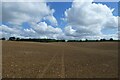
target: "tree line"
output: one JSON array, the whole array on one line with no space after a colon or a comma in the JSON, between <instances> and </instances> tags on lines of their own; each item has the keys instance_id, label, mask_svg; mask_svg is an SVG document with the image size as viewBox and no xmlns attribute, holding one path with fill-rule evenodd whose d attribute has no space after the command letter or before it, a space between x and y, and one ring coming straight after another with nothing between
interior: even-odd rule
<instances>
[{"instance_id":1,"label":"tree line","mask_svg":"<svg viewBox=\"0 0 120 80\"><path fill-rule=\"evenodd\" d=\"M51 39L44 39L32 38L27 39L23 38L21 38L9 37L8 41L9 40L10 41L26 41L39 42L65 42L65 40L61 40ZM1 38L1 40L6 40L5 38Z\"/></svg>"},{"instance_id":2,"label":"tree line","mask_svg":"<svg viewBox=\"0 0 120 80\"><path fill-rule=\"evenodd\" d=\"M83 40L69 40L65 41L67 40L63 40L49 39L45 39L31 38L28 39L22 38L9 37L9 39L7 40L12 41L26 41L39 42L97 42L110 41L119 41L117 40L113 40L115 39L111 38L108 40L104 39L96 40L87 40L89 39ZM6 40L6 38L1 38L0 40Z\"/></svg>"}]
</instances>

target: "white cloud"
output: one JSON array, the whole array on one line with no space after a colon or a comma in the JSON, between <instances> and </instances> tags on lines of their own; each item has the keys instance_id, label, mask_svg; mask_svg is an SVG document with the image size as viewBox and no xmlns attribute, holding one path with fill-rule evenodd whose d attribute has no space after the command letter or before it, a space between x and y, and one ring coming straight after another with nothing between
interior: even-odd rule
<instances>
[{"instance_id":1,"label":"white cloud","mask_svg":"<svg viewBox=\"0 0 120 80\"><path fill-rule=\"evenodd\" d=\"M48 25L44 22L40 22L39 24L33 25L32 26L32 27L28 29L27 27L27 29L19 28L19 29L16 27L9 27L5 25L1 25L0 28L0 35L1 33L0 39L3 35L3 37L10 38L8 37L13 36L23 38L52 38L56 39L60 38L60 35L63 34L62 30L59 28L55 28L49 25Z\"/></svg>"},{"instance_id":2,"label":"white cloud","mask_svg":"<svg viewBox=\"0 0 120 80\"><path fill-rule=\"evenodd\" d=\"M24 2L3 2L2 8L2 12L3 22L8 22L12 24L15 24L20 25L24 22L36 22L34 23L41 21L43 17L50 16L54 19L52 20L55 20L55 17L51 15L55 12L54 11L53 9L51 10L48 5L44 2L26 2L28 3Z\"/></svg>"},{"instance_id":3,"label":"white cloud","mask_svg":"<svg viewBox=\"0 0 120 80\"><path fill-rule=\"evenodd\" d=\"M50 21L48 22L52 23L50 24L54 26L58 26L58 24L56 18L53 16L48 16L43 19Z\"/></svg>"},{"instance_id":4,"label":"white cloud","mask_svg":"<svg viewBox=\"0 0 120 80\"><path fill-rule=\"evenodd\" d=\"M9 33L13 33L14 34L19 33L19 30L16 28L11 28L5 25L1 25L0 27L0 31L6 32Z\"/></svg>"},{"instance_id":5,"label":"white cloud","mask_svg":"<svg viewBox=\"0 0 120 80\"><path fill-rule=\"evenodd\" d=\"M76 38L78 37L80 39L84 37L85 38L90 38L88 39L97 38L101 38L103 34L104 35L108 36L101 31L104 29L117 29L118 27L118 18L114 16L113 15L112 13L114 9L111 9L105 5L101 4L92 3L93 0L91 0L88 2L84 0L82 0L78 2L78 0L74 0L74 1L71 8L67 9L65 12L65 16L66 16L65 20L67 20L68 24L69 25L65 27L65 34L72 37L76 37ZM112 35L114 35L113 33Z\"/></svg>"},{"instance_id":6,"label":"white cloud","mask_svg":"<svg viewBox=\"0 0 120 80\"><path fill-rule=\"evenodd\" d=\"M63 32L62 29L58 28L55 28L50 25L48 25L44 22L40 22L39 24L32 25L33 30L37 33L37 36L38 34L40 38L55 38L55 39L59 38L59 34L60 36Z\"/></svg>"},{"instance_id":7,"label":"white cloud","mask_svg":"<svg viewBox=\"0 0 120 80\"><path fill-rule=\"evenodd\" d=\"M20 37L24 37L28 38L29 37L34 38L32 37L37 38L45 38L43 37L50 38L57 38L59 33L62 33L62 30L59 28L55 28L51 26L52 25L57 26L57 21L55 17L54 18L53 14L55 11L54 9L50 9L50 7L44 2L27 2L29 3L23 2L4 2L2 6L2 21L6 23L6 22L10 24L9 26L3 25L0 26L0 31L2 31L2 36L6 37L7 38L11 36ZM48 19L50 21L51 25L46 25L48 24L47 23L43 22L40 21L45 18ZM22 24L23 23L25 22L28 22L30 25L30 27L28 28L23 27ZM38 23L39 21L39 25Z\"/></svg>"},{"instance_id":8,"label":"white cloud","mask_svg":"<svg viewBox=\"0 0 120 80\"><path fill-rule=\"evenodd\" d=\"M120 28L120 18L119 16L117 22L118 20L118 25Z\"/></svg>"},{"instance_id":9,"label":"white cloud","mask_svg":"<svg viewBox=\"0 0 120 80\"><path fill-rule=\"evenodd\" d=\"M2 2L45 2L45 0L2 0Z\"/></svg>"},{"instance_id":10,"label":"white cloud","mask_svg":"<svg viewBox=\"0 0 120 80\"><path fill-rule=\"evenodd\" d=\"M45 34L52 34L50 33L54 34L61 33L63 31L59 28L55 28L49 25L48 26L45 22L41 22L38 24L33 26L33 29L40 33Z\"/></svg>"},{"instance_id":11,"label":"white cloud","mask_svg":"<svg viewBox=\"0 0 120 80\"><path fill-rule=\"evenodd\" d=\"M3 36L0 36L1 37L6 37L7 38L11 36L17 35L18 37L21 33L22 32L18 29L14 27L14 28L9 27L5 25L1 25L0 27L0 31L2 34L1 35Z\"/></svg>"},{"instance_id":12,"label":"white cloud","mask_svg":"<svg viewBox=\"0 0 120 80\"><path fill-rule=\"evenodd\" d=\"M0 15L1 13L0 18L0 25L2 21L2 2L0 2Z\"/></svg>"},{"instance_id":13,"label":"white cloud","mask_svg":"<svg viewBox=\"0 0 120 80\"><path fill-rule=\"evenodd\" d=\"M112 12L113 12L114 9L111 9L106 6L107 5L92 3L93 0L90 0L86 2L85 3L85 0L78 1L80 0L74 0L74 1L71 8L67 9L65 12L65 18L63 20L67 22L67 24L63 31L62 29L57 27L52 27L54 26L58 26L58 23L56 19L53 15L55 12L55 10L50 8L44 1L44 3L38 2L27 2L29 3L21 2L4 2L2 6L2 18L3 22L7 22L11 24L10 26L2 25L0 27L0 34L5 37L15 36L16 37L21 37L30 38L28 37L35 38L46 38L65 39L87 39L85 38L92 39L96 39L105 38L110 39L108 38L112 37L115 39L117 39L117 31L112 34L105 34L101 31L103 30L110 29L110 30L112 29L116 30L118 27L118 17L113 16ZM30 25L30 27L29 28L25 28L20 25L24 22L28 22ZM49 25L45 22L40 22L43 20L48 20L51 24Z\"/></svg>"}]
</instances>

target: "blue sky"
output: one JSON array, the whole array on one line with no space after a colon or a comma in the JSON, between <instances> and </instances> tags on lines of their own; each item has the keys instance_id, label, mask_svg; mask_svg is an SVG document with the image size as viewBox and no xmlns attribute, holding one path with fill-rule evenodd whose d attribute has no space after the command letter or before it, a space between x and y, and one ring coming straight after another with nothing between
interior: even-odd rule
<instances>
[{"instance_id":1,"label":"blue sky","mask_svg":"<svg viewBox=\"0 0 120 80\"><path fill-rule=\"evenodd\" d=\"M20 37L25 37L44 38L48 38L67 39L86 39L84 38L93 39L98 39L106 37L108 38L112 37L116 39L117 39L117 28L118 28L117 24L118 10L118 3L116 2L92 2L95 3L99 5L94 5L92 3L86 4L85 2L78 4L71 2L52 2L42 3L40 6L40 3L24 3L19 2L14 4L8 2L4 4L2 10L3 10L2 14L3 18L2 26L1 27L3 28L2 32L2 36L5 37L15 36ZM112 11L111 13L111 9L114 9L113 13ZM77 5L79 5L78 7L74 7ZM54 9L55 12L54 13L52 9ZM66 13L68 15L65 15L65 11ZM98 4L102 4L103 5L100 5ZM74 5L73 7L71 6ZM8 6L10 7L5 7ZM96 12L99 11L101 12Z\"/></svg>"},{"instance_id":2,"label":"blue sky","mask_svg":"<svg viewBox=\"0 0 120 80\"><path fill-rule=\"evenodd\" d=\"M72 4L72 2L48 2L47 4L53 9L55 9L55 11L54 15L56 18L58 22L59 26L59 27L64 28L64 27L66 24L67 23L60 19L65 17L64 13L66 9L70 8Z\"/></svg>"}]
</instances>

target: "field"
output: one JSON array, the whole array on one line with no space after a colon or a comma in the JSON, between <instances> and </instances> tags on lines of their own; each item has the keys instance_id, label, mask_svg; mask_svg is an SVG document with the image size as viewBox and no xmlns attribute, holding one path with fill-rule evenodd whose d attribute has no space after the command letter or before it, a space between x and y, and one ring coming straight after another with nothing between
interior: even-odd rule
<instances>
[{"instance_id":1,"label":"field","mask_svg":"<svg viewBox=\"0 0 120 80\"><path fill-rule=\"evenodd\" d=\"M116 42L62 42L47 43L33 42L25 42L7 41L3 41L2 44L2 61L3 59L2 68L2 74L3 78L116 78L118 73L118 69L117 65L118 61L118 43Z\"/></svg>"}]
</instances>

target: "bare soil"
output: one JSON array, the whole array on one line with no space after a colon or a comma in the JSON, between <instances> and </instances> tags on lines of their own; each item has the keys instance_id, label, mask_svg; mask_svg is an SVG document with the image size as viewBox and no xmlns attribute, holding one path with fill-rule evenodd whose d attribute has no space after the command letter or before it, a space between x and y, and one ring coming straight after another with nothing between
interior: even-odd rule
<instances>
[{"instance_id":1,"label":"bare soil","mask_svg":"<svg viewBox=\"0 0 120 80\"><path fill-rule=\"evenodd\" d=\"M2 74L3 78L117 78L118 70L118 43L116 42L62 42L45 43L35 42L25 42L7 41L3 41L2 44Z\"/></svg>"}]
</instances>

